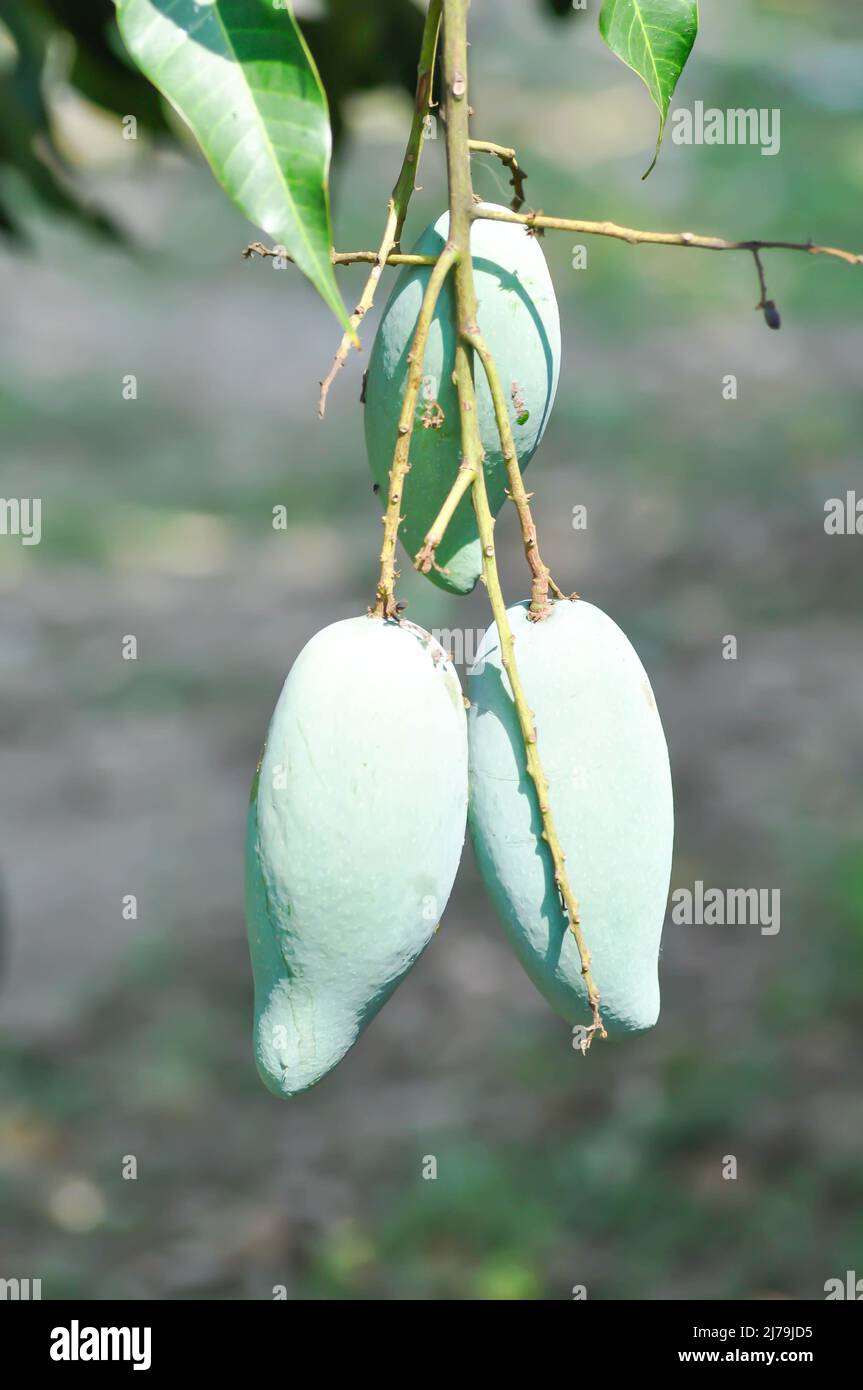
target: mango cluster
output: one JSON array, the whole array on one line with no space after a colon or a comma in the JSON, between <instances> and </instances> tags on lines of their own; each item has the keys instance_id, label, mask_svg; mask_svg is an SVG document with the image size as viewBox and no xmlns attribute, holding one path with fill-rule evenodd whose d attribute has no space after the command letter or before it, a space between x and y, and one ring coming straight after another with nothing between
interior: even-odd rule
<instances>
[{"instance_id":1,"label":"mango cluster","mask_svg":"<svg viewBox=\"0 0 863 1390\"><path fill-rule=\"evenodd\" d=\"M430 635L412 623L362 616L335 623L313 637L294 663L274 711L253 788L247 827L247 918L255 988L254 1049L260 1076L275 1094L290 1097L314 1085L336 1066L427 946L445 911L469 827L481 874L506 935L530 978L555 1009L573 1024L590 1020L578 950L557 887L496 626L489 628L468 676L466 701L450 657ZM611 1033L652 1027L659 1013L658 958L671 867L673 806L667 747L648 676L626 636L603 611L584 601L561 601L541 623L529 621L527 602L508 610L519 671L536 726L554 814L600 991L603 1022ZM475 222L472 241L482 331L510 388L512 423L523 469L541 440L559 379L560 329L554 293L540 246L517 225ZM443 298L433 325L425 365L428 388L418 405L403 505L402 541L413 557L452 485L460 461L451 304ZM366 433L371 471L384 487L391 463L413 329L429 268L404 268L386 308L371 356L366 399ZM469 497L456 512L429 578L455 593L469 592L482 570L479 543ZM503 503L506 478L490 397L477 382L487 484L495 513ZM424 255L442 249L447 233L446 213L419 240Z\"/></svg>"}]
</instances>

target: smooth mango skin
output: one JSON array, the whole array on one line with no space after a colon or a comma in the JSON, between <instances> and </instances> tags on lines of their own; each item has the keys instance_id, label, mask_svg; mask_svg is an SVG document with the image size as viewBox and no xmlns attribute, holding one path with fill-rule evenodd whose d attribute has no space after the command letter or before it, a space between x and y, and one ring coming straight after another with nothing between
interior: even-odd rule
<instances>
[{"instance_id":1,"label":"smooth mango skin","mask_svg":"<svg viewBox=\"0 0 863 1390\"><path fill-rule=\"evenodd\" d=\"M405 975L435 931L451 890L465 839L467 802L467 740L464 702L456 672L437 642L415 625L358 617L333 624L312 637L293 665L272 717L248 816L246 864L247 921L255 989L254 1051L259 1072L269 1090L290 1097L312 1086L335 1067Z\"/></svg>"},{"instance_id":2,"label":"smooth mango skin","mask_svg":"<svg viewBox=\"0 0 863 1390\"><path fill-rule=\"evenodd\" d=\"M670 877L673 840L673 799L667 747L650 684L639 658L621 630L601 610L584 601L563 601L539 624L527 621L527 603L509 609L516 661L536 723L539 753L550 784L550 805L563 848L571 885L580 904L581 918L605 1023L613 1031L632 1031L652 1027L659 1014L658 958ZM503 671L497 628L487 631L468 676L470 784L469 823L481 873L507 933L528 975L557 1011L571 1023L589 1021L589 1012L577 948L558 899L548 847L539 838L541 821L536 793L528 774L510 685Z\"/></svg>"},{"instance_id":3,"label":"smooth mango skin","mask_svg":"<svg viewBox=\"0 0 863 1390\"><path fill-rule=\"evenodd\" d=\"M542 438L556 392L560 367L561 339L557 301L540 243L520 225L477 220L472 226L471 243L479 305L477 321L495 358L506 395L520 466L523 472ZM419 550L457 474L461 453L459 410L452 374L454 366L453 286L451 275L441 295L430 331L410 453L411 468L404 487L400 536L412 561ZM392 464L408 367L407 358L431 267L403 267L386 307L372 349L366 385L365 434L371 470L385 497ZM437 551L437 563L449 572L430 571L428 577L440 587L459 595L472 591L481 572L481 550L470 496L463 498ZM505 501L506 472L490 394L481 364L477 364L475 374L490 507L496 515ZM422 255L438 255L446 243L450 217L446 211L420 238L413 250ZM439 428L426 427L422 421L436 401L445 416Z\"/></svg>"}]
</instances>

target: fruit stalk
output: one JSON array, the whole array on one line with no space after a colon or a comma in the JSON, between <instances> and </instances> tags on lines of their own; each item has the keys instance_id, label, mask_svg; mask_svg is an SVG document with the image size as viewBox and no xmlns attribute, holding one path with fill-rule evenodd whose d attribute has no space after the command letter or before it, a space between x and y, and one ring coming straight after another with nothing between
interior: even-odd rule
<instances>
[{"instance_id":1,"label":"fruit stalk","mask_svg":"<svg viewBox=\"0 0 863 1390\"><path fill-rule=\"evenodd\" d=\"M320 418L324 416L330 386L349 355L357 327L373 304L378 282L394 248L399 242L410 199L413 192L422 149L425 121L429 111L441 15L441 0L429 0L420 52L413 118L399 175L388 202L386 223L379 248L375 256L373 267L350 321L352 332L345 332L329 373L321 383L318 409Z\"/></svg>"},{"instance_id":2,"label":"fruit stalk","mask_svg":"<svg viewBox=\"0 0 863 1390\"><path fill-rule=\"evenodd\" d=\"M469 143L470 150L474 153L486 153L498 159L511 173L511 182L514 192L510 205L513 211L519 211L524 203L524 184L527 178L525 170L519 165L515 149L503 146L494 142L471 139Z\"/></svg>"},{"instance_id":3,"label":"fruit stalk","mask_svg":"<svg viewBox=\"0 0 863 1390\"><path fill-rule=\"evenodd\" d=\"M600 1016L600 994L591 971L591 957L581 925L579 904L570 884L565 866L565 857L550 806L548 781L545 775L538 748L536 727L521 680L515 656L514 642L496 564L494 542L494 520L489 506L483 468L477 468L472 494L483 554L483 575L501 643L501 661L508 678L524 744L527 769L535 787L543 828L541 833L551 855L555 881L577 946L592 1016L592 1023L582 1043L583 1051L588 1048L595 1032L603 1039L607 1035ZM466 346L460 343L457 353L456 375L462 412L463 450L466 458L482 457L482 448L476 418L475 390Z\"/></svg>"},{"instance_id":4,"label":"fruit stalk","mask_svg":"<svg viewBox=\"0 0 863 1390\"><path fill-rule=\"evenodd\" d=\"M433 568L438 568L435 558L436 551L444 537L450 522L460 502L472 486L476 475L477 462L463 457L455 480L436 518L424 539L423 544L414 559L414 565L420 572L426 574Z\"/></svg>"},{"instance_id":5,"label":"fruit stalk","mask_svg":"<svg viewBox=\"0 0 863 1390\"><path fill-rule=\"evenodd\" d=\"M464 459L475 468L472 496L481 542L484 577L501 644L502 660L510 685L524 743L528 771L535 787L543 827L542 836L551 854L554 876L577 947L593 1020L582 1045L586 1051L595 1033L606 1036L600 1013L600 993L591 973L591 958L581 925L578 902L569 882L562 849L549 803L549 787L540 758L536 730L515 659L514 644L496 564L494 541L494 521L488 504L471 359L479 332L470 238L474 209L469 142L469 109L467 95L467 16L470 0L444 0L444 23L442 48L450 220L449 244L456 252L454 301L458 339L456 369Z\"/></svg>"},{"instance_id":6,"label":"fruit stalk","mask_svg":"<svg viewBox=\"0 0 863 1390\"><path fill-rule=\"evenodd\" d=\"M433 267L424 294L410 351L408 355L409 367L399 420L393 465L390 471L387 511L384 517L384 536L380 557L381 568L374 607L369 610L372 616L389 619L397 616L394 590L396 574L395 559L399 525L403 519L400 509L404 479L410 467L409 453L416 415L416 409L422 379L426 345L431 324L442 287L458 256L451 237Z\"/></svg>"},{"instance_id":7,"label":"fruit stalk","mask_svg":"<svg viewBox=\"0 0 863 1390\"><path fill-rule=\"evenodd\" d=\"M450 202L450 238L462 251L455 273L457 329L464 342L479 355L488 379L509 480L509 491L518 511L525 553L532 574L531 611L536 621L549 614L549 573L540 556L536 530L520 471L505 398L493 356L485 343L477 321L477 303L470 247L470 228L477 211L473 191L470 161L469 106L467 95L467 16L469 0L452 5L445 0L443 53Z\"/></svg>"},{"instance_id":8,"label":"fruit stalk","mask_svg":"<svg viewBox=\"0 0 863 1390\"><path fill-rule=\"evenodd\" d=\"M540 621L550 613L549 590L551 582L550 571L541 558L536 527L529 505L530 494L525 489L517 455L506 399L494 358L479 329L464 333L465 340L480 359L488 382L509 483L508 494L517 510L525 554L532 575L530 615L533 621ZM558 598L563 595L555 584L554 588Z\"/></svg>"},{"instance_id":9,"label":"fruit stalk","mask_svg":"<svg viewBox=\"0 0 863 1390\"><path fill-rule=\"evenodd\" d=\"M553 581L549 570L542 560L535 523L529 505L530 494L525 490L505 397L494 356L477 328L463 331L462 338L480 357L488 382L509 483L508 495L517 508L526 558L532 575L530 612L531 620L538 621L550 614L549 589L559 598L567 597ZM460 501L472 485L475 475L475 465L464 457L452 487L414 560L415 568L426 574L435 564L435 553Z\"/></svg>"}]
</instances>

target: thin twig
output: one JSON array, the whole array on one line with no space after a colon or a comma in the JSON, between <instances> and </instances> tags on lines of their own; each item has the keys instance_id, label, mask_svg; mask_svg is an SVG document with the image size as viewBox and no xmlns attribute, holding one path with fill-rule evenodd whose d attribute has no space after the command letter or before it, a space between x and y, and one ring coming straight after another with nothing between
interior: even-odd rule
<instances>
[{"instance_id":1,"label":"thin twig","mask_svg":"<svg viewBox=\"0 0 863 1390\"><path fill-rule=\"evenodd\" d=\"M385 227L373 268L350 320L352 331L344 334L329 372L321 383L318 409L319 417L324 417L329 389L356 342L356 329L373 304L378 282L393 249L399 242L410 199L413 192L422 149L426 118L429 110L441 12L441 0L429 0L420 52L413 118L401 169L389 200Z\"/></svg>"},{"instance_id":2,"label":"thin twig","mask_svg":"<svg viewBox=\"0 0 863 1390\"><path fill-rule=\"evenodd\" d=\"M519 165L516 150L491 142L471 139L468 144L472 153L486 153L497 158L509 169L511 176L511 182L514 192L510 205L511 209L517 212L523 207L525 199L524 184L528 177L527 172Z\"/></svg>"},{"instance_id":3,"label":"thin twig","mask_svg":"<svg viewBox=\"0 0 863 1390\"><path fill-rule=\"evenodd\" d=\"M863 265L863 255L836 248L818 245L810 241L804 243L780 240L756 240L734 241L687 232L675 233L652 232L620 226L610 221L598 222L547 216L539 212L523 214L481 206L474 206L473 218L522 224L529 230L540 229L560 230L614 238L634 245L641 244L675 246L714 251L740 251L757 252L769 249L785 249L836 258L853 265Z\"/></svg>"},{"instance_id":4,"label":"thin twig","mask_svg":"<svg viewBox=\"0 0 863 1390\"><path fill-rule=\"evenodd\" d=\"M340 253L333 251L329 257L334 265L344 265L356 263L370 263L377 265L380 259L379 251L357 251ZM293 263L293 257L282 247L268 247L260 242L252 242L241 252L243 259L249 259L253 256L280 258ZM434 265L438 257L407 253L392 252L387 256L386 264L419 266Z\"/></svg>"},{"instance_id":5,"label":"thin twig","mask_svg":"<svg viewBox=\"0 0 863 1390\"><path fill-rule=\"evenodd\" d=\"M474 350L481 360L489 386L509 484L508 495L515 505L518 514L525 554L532 575L530 617L533 621L539 621L548 616L551 610L549 599L550 572L541 557L536 528L529 505L530 497L524 486L505 396L494 358L478 327L474 325L463 328L463 338ZM561 591L555 586L559 597Z\"/></svg>"},{"instance_id":6,"label":"thin twig","mask_svg":"<svg viewBox=\"0 0 863 1390\"><path fill-rule=\"evenodd\" d=\"M432 567L442 573L448 572L436 563L436 551L443 539L456 510L460 502L472 486L477 468L476 460L463 457L453 484L422 544L414 560L414 566L422 573L429 573Z\"/></svg>"},{"instance_id":7,"label":"thin twig","mask_svg":"<svg viewBox=\"0 0 863 1390\"><path fill-rule=\"evenodd\" d=\"M409 453L416 415L416 407L422 382L426 344L440 293L448 274L457 260L455 247L450 240L443 249L428 279L408 359L408 371L400 415L393 464L389 474L389 486L387 510L384 519L384 536L380 557L381 568L374 607L369 610L372 617L393 618L397 616L395 600L395 557L399 526L403 519L400 510L405 477L410 468Z\"/></svg>"},{"instance_id":8,"label":"thin twig","mask_svg":"<svg viewBox=\"0 0 863 1390\"><path fill-rule=\"evenodd\" d=\"M609 221L600 222L552 217L536 212L522 214L473 203L472 218L523 224L527 230L562 230L617 239L632 245L658 245L718 251L745 251L753 254L759 267L759 275L764 274L758 253L773 249L784 249L838 259L850 265L863 265L863 255L838 248L819 245L812 242L796 242L780 240L728 240L686 232L678 233L663 233L623 227ZM363 262L377 264L380 260L380 252L363 250L343 253L332 252L331 259L335 265ZM436 257L390 252L385 263L392 265L427 265L435 263ZM293 259L283 248L268 248L260 242L252 242L241 254L247 259L254 255L275 257L280 256L289 261Z\"/></svg>"}]
</instances>

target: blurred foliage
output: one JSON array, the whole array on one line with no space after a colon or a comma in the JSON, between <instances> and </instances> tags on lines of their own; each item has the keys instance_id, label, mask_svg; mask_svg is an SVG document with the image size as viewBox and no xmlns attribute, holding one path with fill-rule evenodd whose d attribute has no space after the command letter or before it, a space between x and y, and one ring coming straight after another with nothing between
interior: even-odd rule
<instances>
[{"instance_id":1,"label":"blurred foliage","mask_svg":"<svg viewBox=\"0 0 863 1390\"><path fill-rule=\"evenodd\" d=\"M114 20L114 5L111 0L92 0L83 7L78 0L41 0L48 20L57 30L70 36L75 43L67 80L86 98L101 107L120 116L133 113L144 128L169 136L172 130L166 120L162 101L157 91L126 56Z\"/></svg>"},{"instance_id":2,"label":"blurred foliage","mask_svg":"<svg viewBox=\"0 0 863 1390\"><path fill-rule=\"evenodd\" d=\"M318 66L329 100L334 139L340 139L344 130L344 111L347 100L356 93L394 84L401 86L413 97L416 83L417 61L424 23L422 11L409 0L375 0L374 5L359 5L356 0L327 0L326 14L320 18L302 21L301 25Z\"/></svg>"},{"instance_id":3,"label":"blurred foliage","mask_svg":"<svg viewBox=\"0 0 863 1390\"><path fill-rule=\"evenodd\" d=\"M2 13L2 21L11 43L0 51L0 171L15 170L38 201L50 212L58 212L72 217L103 233L116 233L113 224L103 214L87 207L76 194L73 179L57 147L45 94L45 76L54 29L46 14L37 6L11 0ZM0 228L14 236L20 234L20 226L12 210L16 197L0 188Z\"/></svg>"},{"instance_id":4,"label":"blurred foliage","mask_svg":"<svg viewBox=\"0 0 863 1390\"><path fill-rule=\"evenodd\" d=\"M88 205L57 145L50 110L49 90L61 80L87 101L117 117L133 114L142 130L167 141L178 138L160 95L127 58L115 24L113 0L7 0L0 18L0 41L7 35L6 44L0 43L0 176L14 170L37 202L49 211L64 214L103 234L120 235L116 226L104 214ZM338 143L344 135L346 102L357 93L395 85L413 95L424 14L413 0L378 0L362 6L354 0L326 0L323 14L302 20L302 26L319 68L329 99L334 138ZM16 189L0 178L0 231L20 238L23 224L15 215ZM562 16L575 15L569 0L539 0L543 10Z\"/></svg>"}]
</instances>

